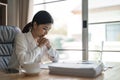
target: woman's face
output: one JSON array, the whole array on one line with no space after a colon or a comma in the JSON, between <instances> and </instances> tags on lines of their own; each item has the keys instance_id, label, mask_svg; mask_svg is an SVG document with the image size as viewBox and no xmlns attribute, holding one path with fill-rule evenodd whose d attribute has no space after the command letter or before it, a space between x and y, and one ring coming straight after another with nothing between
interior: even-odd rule
<instances>
[{"instance_id":1,"label":"woman's face","mask_svg":"<svg viewBox=\"0 0 120 80\"><path fill-rule=\"evenodd\" d=\"M41 24L39 25L35 24L34 27L33 31L34 29L33 33L34 31L33 35L34 33L34 37L36 37L37 39L37 37L41 38L45 36L45 34L46 36L48 32L51 28L52 24Z\"/></svg>"}]
</instances>

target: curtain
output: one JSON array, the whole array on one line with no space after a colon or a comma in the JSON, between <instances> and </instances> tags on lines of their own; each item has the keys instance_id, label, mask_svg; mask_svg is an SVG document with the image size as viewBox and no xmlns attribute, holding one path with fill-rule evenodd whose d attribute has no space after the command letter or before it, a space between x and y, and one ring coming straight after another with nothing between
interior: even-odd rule
<instances>
[{"instance_id":1,"label":"curtain","mask_svg":"<svg viewBox=\"0 0 120 80\"><path fill-rule=\"evenodd\" d=\"M31 17L29 16L32 16L32 12L33 8L32 9L33 4L33 0L8 0L8 25L16 26L20 27L21 31L25 25L30 21L31 21Z\"/></svg>"},{"instance_id":2,"label":"curtain","mask_svg":"<svg viewBox=\"0 0 120 80\"><path fill-rule=\"evenodd\" d=\"M32 0L19 0L19 25L22 30L24 26L30 21L30 17L32 14Z\"/></svg>"}]
</instances>

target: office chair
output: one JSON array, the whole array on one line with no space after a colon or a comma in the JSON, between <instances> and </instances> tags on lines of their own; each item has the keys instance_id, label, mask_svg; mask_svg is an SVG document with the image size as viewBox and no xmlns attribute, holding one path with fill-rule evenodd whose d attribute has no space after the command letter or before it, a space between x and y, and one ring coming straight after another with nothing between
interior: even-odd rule
<instances>
[{"instance_id":1,"label":"office chair","mask_svg":"<svg viewBox=\"0 0 120 80\"><path fill-rule=\"evenodd\" d=\"M6 70L8 69L8 64L10 60L11 56L11 55L13 52L14 45L14 41L15 37L18 32L21 32L19 28L14 26L0 26L0 71L7 72Z\"/></svg>"}]
</instances>

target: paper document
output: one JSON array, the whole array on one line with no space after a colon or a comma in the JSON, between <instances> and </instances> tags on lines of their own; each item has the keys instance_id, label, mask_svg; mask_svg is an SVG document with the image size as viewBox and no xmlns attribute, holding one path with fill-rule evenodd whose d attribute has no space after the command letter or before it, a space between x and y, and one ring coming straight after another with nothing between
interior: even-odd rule
<instances>
[{"instance_id":1,"label":"paper document","mask_svg":"<svg viewBox=\"0 0 120 80\"><path fill-rule=\"evenodd\" d=\"M95 77L99 75L99 73L100 75L103 70L103 64L100 62L93 62L87 63L89 62L85 63L87 62L83 62L81 63L76 63L78 64L74 63L54 63L49 65L50 74L59 74L66 75L70 75L74 76L72 75L76 76L91 77Z\"/></svg>"}]
</instances>

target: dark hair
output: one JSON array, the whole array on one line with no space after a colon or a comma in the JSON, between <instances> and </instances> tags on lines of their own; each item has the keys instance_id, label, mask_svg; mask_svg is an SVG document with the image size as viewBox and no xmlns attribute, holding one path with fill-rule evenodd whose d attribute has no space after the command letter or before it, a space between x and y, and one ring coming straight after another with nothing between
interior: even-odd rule
<instances>
[{"instance_id":1,"label":"dark hair","mask_svg":"<svg viewBox=\"0 0 120 80\"><path fill-rule=\"evenodd\" d=\"M37 25L42 24L53 23L53 19L51 15L46 11L42 10L42 11L37 12L33 18L32 22L32 26L35 21L37 24Z\"/></svg>"},{"instance_id":2,"label":"dark hair","mask_svg":"<svg viewBox=\"0 0 120 80\"><path fill-rule=\"evenodd\" d=\"M24 33L30 32L29 31L32 27L32 23L31 22L27 24L26 24L22 31Z\"/></svg>"},{"instance_id":3,"label":"dark hair","mask_svg":"<svg viewBox=\"0 0 120 80\"><path fill-rule=\"evenodd\" d=\"M34 27L33 26L33 24L35 21L37 25L44 24L49 24L49 23L53 24L53 22L54 22L52 17L47 11L43 10L42 10L38 12L34 15L34 16L32 20L32 22L31 22L26 25L25 26L22 31L24 33L25 33L29 32L30 28Z\"/></svg>"}]
</instances>

